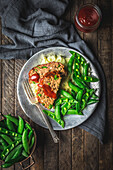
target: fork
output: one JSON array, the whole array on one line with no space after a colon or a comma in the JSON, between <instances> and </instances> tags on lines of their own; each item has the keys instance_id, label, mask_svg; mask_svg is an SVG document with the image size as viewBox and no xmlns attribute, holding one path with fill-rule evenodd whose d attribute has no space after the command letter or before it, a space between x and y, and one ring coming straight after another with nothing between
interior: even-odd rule
<instances>
[{"instance_id":1,"label":"fork","mask_svg":"<svg viewBox=\"0 0 113 170\"><path fill-rule=\"evenodd\" d=\"M23 83L23 87L25 91L26 95L29 99L31 103L31 104L36 105L40 112L49 130L54 142L57 143L59 142L59 139L57 135L53 129L47 117L43 112L41 107L39 103L36 101L35 96L29 84L28 80L25 80Z\"/></svg>"}]
</instances>

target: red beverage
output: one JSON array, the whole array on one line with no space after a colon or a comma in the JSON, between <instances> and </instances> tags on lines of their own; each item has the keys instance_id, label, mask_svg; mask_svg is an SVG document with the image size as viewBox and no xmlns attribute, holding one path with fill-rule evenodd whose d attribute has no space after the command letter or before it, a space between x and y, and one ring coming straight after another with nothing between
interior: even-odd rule
<instances>
[{"instance_id":1,"label":"red beverage","mask_svg":"<svg viewBox=\"0 0 113 170\"><path fill-rule=\"evenodd\" d=\"M83 32L87 33L92 32L97 29L100 23L101 19L101 12L99 8L95 5L91 4L85 4L87 5L83 5L77 12L75 16L75 25L77 28L78 29Z\"/></svg>"}]
</instances>

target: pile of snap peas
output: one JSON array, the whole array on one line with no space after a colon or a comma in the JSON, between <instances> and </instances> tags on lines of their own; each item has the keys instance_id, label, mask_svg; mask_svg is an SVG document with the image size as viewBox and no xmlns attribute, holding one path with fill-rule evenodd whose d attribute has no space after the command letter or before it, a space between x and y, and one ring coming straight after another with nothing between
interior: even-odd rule
<instances>
[{"instance_id":1,"label":"pile of snap peas","mask_svg":"<svg viewBox=\"0 0 113 170\"><path fill-rule=\"evenodd\" d=\"M28 157L31 152L34 145L35 140L34 133L34 132L31 126L26 122L19 116L17 118L11 115L1 115L5 118L1 121L0 122L0 159L4 161L4 164L1 165L2 168L7 168L13 165L14 163L19 162L23 160Z\"/></svg>"},{"instance_id":2,"label":"pile of snap peas","mask_svg":"<svg viewBox=\"0 0 113 170\"><path fill-rule=\"evenodd\" d=\"M66 91L62 89L59 90L58 97L55 102L55 112L52 112L48 110L44 110L42 111L58 123L64 128L64 122L63 117L66 115L83 115L83 111L87 106L91 104L96 103L99 101L99 97L95 94L96 90L91 88L90 85L91 82L95 82L99 81L99 79L93 76L91 76L90 69L90 64L86 62L86 60L79 54L73 51L69 51L72 55L70 58L67 66L68 74L70 74L70 79L68 82L68 86L69 86L71 90L71 94Z\"/></svg>"}]
</instances>

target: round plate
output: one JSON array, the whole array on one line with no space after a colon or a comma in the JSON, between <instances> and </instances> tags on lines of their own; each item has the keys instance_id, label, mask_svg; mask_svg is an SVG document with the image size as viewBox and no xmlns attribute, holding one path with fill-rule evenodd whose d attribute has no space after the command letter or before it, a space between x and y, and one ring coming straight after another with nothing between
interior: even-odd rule
<instances>
[{"instance_id":1,"label":"round plate","mask_svg":"<svg viewBox=\"0 0 113 170\"><path fill-rule=\"evenodd\" d=\"M26 62L21 71L18 78L17 87L17 93L19 102L22 108L26 115L36 123L41 126L45 128L47 128L47 127L37 107L36 106L31 104L25 94L22 84L25 79L28 79L28 74L30 70L34 67L38 65L39 61L40 58L42 54L46 55L49 53L61 54L62 56L70 58L69 57L72 55L68 52L71 50L74 51L78 53L85 58L88 63L90 63L91 71L93 76L99 77L97 72L95 68L92 64L90 60L88 59L83 55L77 51L69 48L61 47L54 47L52 48L48 48L41 51L35 54ZM84 122L84 121L88 119L88 118L94 111L97 105L97 103L95 104L93 104L86 107L83 112L84 114L83 116L77 115L68 115L64 117L65 125L65 127L63 128L56 122L50 118L49 118L54 130L64 130L72 128L77 126ZM100 93L100 80L99 82L91 83L92 88L97 89L96 93L99 97Z\"/></svg>"}]
</instances>

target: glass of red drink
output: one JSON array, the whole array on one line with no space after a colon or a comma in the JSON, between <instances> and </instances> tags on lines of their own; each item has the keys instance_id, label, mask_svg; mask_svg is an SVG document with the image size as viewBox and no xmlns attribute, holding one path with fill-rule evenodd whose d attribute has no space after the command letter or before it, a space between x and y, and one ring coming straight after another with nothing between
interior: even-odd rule
<instances>
[{"instance_id":1,"label":"glass of red drink","mask_svg":"<svg viewBox=\"0 0 113 170\"><path fill-rule=\"evenodd\" d=\"M79 30L86 33L92 32L96 30L99 26L101 21L102 16L101 11L97 5L91 4L88 4L81 6L78 10L75 16L75 25L77 28Z\"/></svg>"}]
</instances>

